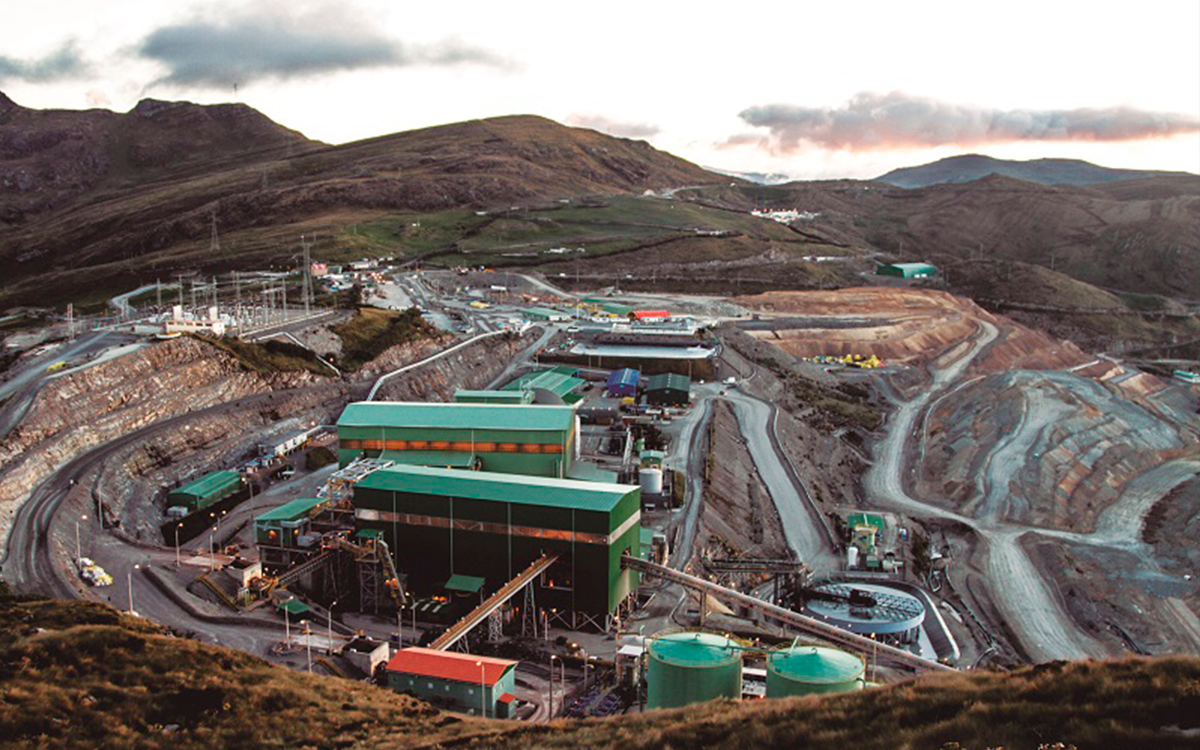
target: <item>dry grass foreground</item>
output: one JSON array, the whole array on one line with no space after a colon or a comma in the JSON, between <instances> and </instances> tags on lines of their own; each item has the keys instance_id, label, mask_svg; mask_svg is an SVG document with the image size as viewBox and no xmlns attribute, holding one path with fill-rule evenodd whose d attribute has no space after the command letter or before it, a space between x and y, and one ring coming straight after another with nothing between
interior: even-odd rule
<instances>
[{"instance_id":1,"label":"dry grass foreground","mask_svg":"<svg viewBox=\"0 0 1200 750\"><path fill-rule=\"evenodd\" d=\"M292 672L239 652L171 636L160 629L93 603L21 602L0 601L0 746L15 748L253 748L266 747L349 748L470 747L777 748L1036 748L1062 742L1083 750L1195 748L1200 740L1200 659L1190 657L1048 664L1011 672L946 675L844 696L744 703L722 702L640 716L533 726L462 718L437 711L416 700L365 684Z\"/></svg>"}]
</instances>

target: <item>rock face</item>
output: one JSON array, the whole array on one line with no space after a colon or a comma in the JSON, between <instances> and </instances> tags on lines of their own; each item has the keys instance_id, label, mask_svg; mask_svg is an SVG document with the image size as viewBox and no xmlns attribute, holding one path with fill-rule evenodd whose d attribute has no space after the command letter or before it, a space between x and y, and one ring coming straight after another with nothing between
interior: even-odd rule
<instances>
[{"instance_id":1,"label":"rock face","mask_svg":"<svg viewBox=\"0 0 1200 750\"><path fill-rule=\"evenodd\" d=\"M242 369L235 359L193 339L176 339L58 378L45 386L25 418L0 448L0 538L5 538L15 509L40 481L80 453L129 432L161 420L260 393L312 383L316 377L306 373L291 373L265 377Z\"/></svg>"},{"instance_id":2,"label":"rock face","mask_svg":"<svg viewBox=\"0 0 1200 750\"><path fill-rule=\"evenodd\" d=\"M720 459L712 461L708 482L705 487L699 533L695 540L700 552L715 557L790 558L791 552L784 537L780 521L769 492L759 477L731 407L725 401L714 405L710 455Z\"/></svg>"},{"instance_id":3,"label":"rock face","mask_svg":"<svg viewBox=\"0 0 1200 750\"><path fill-rule=\"evenodd\" d=\"M983 360L982 368L993 372L1015 367L1067 367L1090 360L1074 344L1059 341L988 312L971 301L940 291L920 289L868 287L832 291L772 292L738 298L739 303L762 314L761 329L749 332L799 358L819 355L874 354L885 361L919 366L945 353L975 334L981 321L998 327L1002 334Z\"/></svg>"}]
</instances>

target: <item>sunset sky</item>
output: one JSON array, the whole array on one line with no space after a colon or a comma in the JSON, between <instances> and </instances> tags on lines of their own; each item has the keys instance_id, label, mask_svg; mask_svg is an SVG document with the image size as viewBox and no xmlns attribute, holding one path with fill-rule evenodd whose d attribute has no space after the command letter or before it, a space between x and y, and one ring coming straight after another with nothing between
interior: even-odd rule
<instances>
[{"instance_id":1,"label":"sunset sky","mask_svg":"<svg viewBox=\"0 0 1200 750\"><path fill-rule=\"evenodd\" d=\"M36 3L9 3L0 26L0 90L24 107L129 109L143 97L211 103L240 100L310 137L333 143L478 117L527 112L639 139L708 167L742 171L781 172L800 178L865 177L959 153L978 152L1004 158L1074 157L1114 167L1200 171L1200 1L1150 0L1143 2L933 2L777 3L523 2L401 3L382 0L97 3L92 0L47 0Z\"/></svg>"}]
</instances>

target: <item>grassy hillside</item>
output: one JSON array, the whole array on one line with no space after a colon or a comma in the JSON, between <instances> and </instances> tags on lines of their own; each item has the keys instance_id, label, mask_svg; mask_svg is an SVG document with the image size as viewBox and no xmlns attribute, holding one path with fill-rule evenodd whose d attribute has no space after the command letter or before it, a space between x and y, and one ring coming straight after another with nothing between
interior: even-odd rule
<instances>
[{"instance_id":1,"label":"grassy hillside","mask_svg":"<svg viewBox=\"0 0 1200 750\"><path fill-rule=\"evenodd\" d=\"M0 307L25 299L34 305L65 301L81 290L149 280L191 267L206 273L289 261L298 235L319 235L318 258L355 244L342 238L355 227L409 212L432 213L457 209L500 208L595 194L627 194L723 179L639 141L617 138L532 116L501 117L423 129L331 147L296 139L298 134L268 132L259 139L274 144L281 139L290 143L255 152L254 159L232 159L217 150L207 162L203 156L210 140L197 136L194 151L188 148L192 120L207 122L226 112L210 106L154 104L154 117L162 122L154 140L190 154L188 169L159 174L159 180L122 183L108 178L124 173L114 164L95 179L81 179L71 201L45 202L0 214L0 258L9 265L8 283L0 292ZM57 120L37 111L20 108L0 119L35 140L63 117L93 119L122 138L147 118L103 112L59 113ZM269 128L254 111L241 106L232 120L251 136ZM38 153L44 172L65 169L69 159L50 148ZM219 257L207 253L213 217L223 237ZM105 164L117 147L101 139L89 146ZM52 185L37 183L23 194L30 200L51 191ZM211 128L224 138L230 128Z\"/></svg>"},{"instance_id":2,"label":"grassy hillside","mask_svg":"<svg viewBox=\"0 0 1200 750\"><path fill-rule=\"evenodd\" d=\"M1114 293L1041 266L1013 261L972 260L949 264L944 270L951 292L977 300L986 308L1000 312L1028 325L1045 330L1057 337L1070 339L1085 349L1104 350L1115 344L1137 347L1152 346L1178 340L1186 340L1200 335L1200 317L1180 317L1188 308L1168 297L1146 293Z\"/></svg>"},{"instance_id":3,"label":"grassy hillside","mask_svg":"<svg viewBox=\"0 0 1200 750\"><path fill-rule=\"evenodd\" d=\"M399 748L459 745L512 748L804 748L808 750L966 748L1050 749L1057 742L1083 750L1194 748L1200 724L1200 659L1192 657L1047 664L1003 674L982 672L927 677L894 686L839 697L716 703L642 715L534 726L466 718L441 712L415 700L361 683L293 672L236 651L176 637L162 629L97 604L15 600L0 588L0 746L51 750L86 747L141 748Z\"/></svg>"}]
</instances>

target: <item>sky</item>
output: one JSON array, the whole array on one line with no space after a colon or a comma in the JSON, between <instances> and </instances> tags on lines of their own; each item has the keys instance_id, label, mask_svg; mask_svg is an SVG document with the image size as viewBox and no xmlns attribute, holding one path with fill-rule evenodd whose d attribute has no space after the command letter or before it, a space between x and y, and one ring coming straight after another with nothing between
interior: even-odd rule
<instances>
[{"instance_id":1,"label":"sky","mask_svg":"<svg viewBox=\"0 0 1200 750\"><path fill-rule=\"evenodd\" d=\"M509 114L535 114L624 137L637 138L707 167L740 172L772 172L805 179L862 178L960 153L983 153L1000 158L1081 158L1111 167L1200 171L1200 4L1197 0L946 2L705 2L398 2L394 0L258 0L247 2L44 0L34 3L4 0L0 33L0 90L24 107L129 110L144 97L212 103L240 101L313 139L336 143L468 119Z\"/></svg>"}]
</instances>

